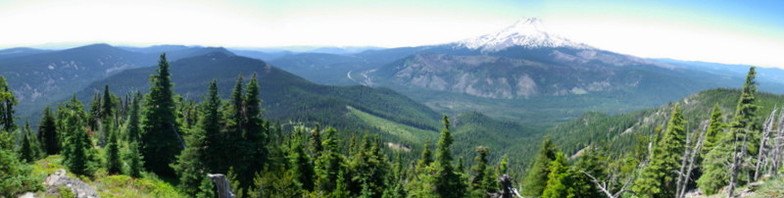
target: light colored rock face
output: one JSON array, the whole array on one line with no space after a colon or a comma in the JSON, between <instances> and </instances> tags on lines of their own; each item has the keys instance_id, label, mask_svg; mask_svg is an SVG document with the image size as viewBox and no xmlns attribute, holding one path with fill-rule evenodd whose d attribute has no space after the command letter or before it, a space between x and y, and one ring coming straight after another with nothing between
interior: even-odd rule
<instances>
[{"instance_id":1,"label":"light colored rock face","mask_svg":"<svg viewBox=\"0 0 784 198\"><path fill-rule=\"evenodd\" d=\"M49 176L44 180L44 185L46 189L46 194L54 196L59 194L59 187L66 187L70 188L75 195L79 198L94 198L101 197L97 194L96 187L90 185L78 179L67 176L65 169L59 169Z\"/></svg>"},{"instance_id":2,"label":"light colored rock face","mask_svg":"<svg viewBox=\"0 0 784 198\"><path fill-rule=\"evenodd\" d=\"M636 87L640 80L640 76L631 76L620 73L618 69L585 65L555 64L546 64L532 61L487 55L458 56L439 54L417 54L385 70L377 70L366 72L372 75L381 75L374 78L386 78L395 84L432 90L460 93L479 97L505 99L524 98L539 96L557 96L589 94L595 92L614 90L623 88ZM581 57L563 54L565 62L573 61L586 62ZM586 56L595 56L588 52Z\"/></svg>"}]
</instances>

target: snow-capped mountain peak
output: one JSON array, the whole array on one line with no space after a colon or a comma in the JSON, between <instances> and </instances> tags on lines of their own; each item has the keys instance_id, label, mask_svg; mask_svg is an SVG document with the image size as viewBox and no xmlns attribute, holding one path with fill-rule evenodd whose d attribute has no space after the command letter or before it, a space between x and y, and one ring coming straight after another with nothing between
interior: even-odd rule
<instances>
[{"instance_id":1,"label":"snow-capped mountain peak","mask_svg":"<svg viewBox=\"0 0 784 198\"><path fill-rule=\"evenodd\" d=\"M485 51L498 51L515 46L521 46L530 48L551 47L569 47L582 49L591 48L590 46L581 43L575 42L555 34L548 32L545 28L541 20L537 18L527 18L516 22L513 25L495 33L488 34L473 38L457 42L458 46Z\"/></svg>"}]
</instances>

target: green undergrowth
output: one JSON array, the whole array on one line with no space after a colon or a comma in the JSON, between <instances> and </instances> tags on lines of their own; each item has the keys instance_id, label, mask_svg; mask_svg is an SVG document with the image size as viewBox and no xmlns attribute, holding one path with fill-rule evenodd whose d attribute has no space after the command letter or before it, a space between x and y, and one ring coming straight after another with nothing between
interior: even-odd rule
<instances>
[{"instance_id":1,"label":"green undergrowth","mask_svg":"<svg viewBox=\"0 0 784 198\"><path fill-rule=\"evenodd\" d=\"M177 191L176 187L152 174L144 173L142 178L135 178L125 175L107 175L105 170L99 168L93 177L77 176L69 172L66 174L70 177L75 177L80 179L95 187L101 197L166 197L188 197ZM62 159L61 155L51 155L43 159L36 161L33 166L32 174L41 177L42 180L59 169L66 169L61 163Z\"/></svg>"}]
</instances>

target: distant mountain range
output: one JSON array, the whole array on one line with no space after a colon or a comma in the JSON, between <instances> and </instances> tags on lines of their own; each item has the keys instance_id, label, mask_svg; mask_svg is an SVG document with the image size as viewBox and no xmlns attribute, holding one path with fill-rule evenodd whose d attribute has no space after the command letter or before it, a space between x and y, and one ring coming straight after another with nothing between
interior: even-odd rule
<instances>
[{"instance_id":1,"label":"distant mountain range","mask_svg":"<svg viewBox=\"0 0 784 198\"><path fill-rule=\"evenodd\" d=\"M640 58L600 49L577 42L550 32L545 28L541 20L533 18L521 20L504 29L477 37L440 45L373 50L352 54L319 54L315 53L286 55L269 61L281 68L319 83L345 85L354 83L375 87L389 87L431 107L438 111L454 113L478 111L495 117L535 124L546 122L560 122L575 118L586 112L622 113L638 109L653 107L681 98L698 91L718 87L739 87L749 67L732 67L732 75L725 74L724 67L714 69L669 61ZM784 92L784 81L772 79L762 81L761 91ZM779 69L772 69L767 75L784 77Z\"/></svg>"}]
</instances>

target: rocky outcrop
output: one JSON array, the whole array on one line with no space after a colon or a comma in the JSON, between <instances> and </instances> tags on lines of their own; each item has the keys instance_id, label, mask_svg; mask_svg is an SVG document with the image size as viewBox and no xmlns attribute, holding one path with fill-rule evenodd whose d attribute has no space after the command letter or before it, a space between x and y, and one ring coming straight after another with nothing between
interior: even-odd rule
<instances>
[{"instance_id":1,"label":"rocky outcrop","mask_svg":"<svg viewBox=\"0 0 784 198\"><path fill-rule=\"evenodd\" d=\"M67 175L65 169L59 169L49 176L44 180L44 184L46 191L46 196L56 196L60 194L61 187L66 187L70 189L77 198L95 198L100 197L97 192L95 187L88 184L76 178L72 178Z\"/></svg>"}]
</instances>

